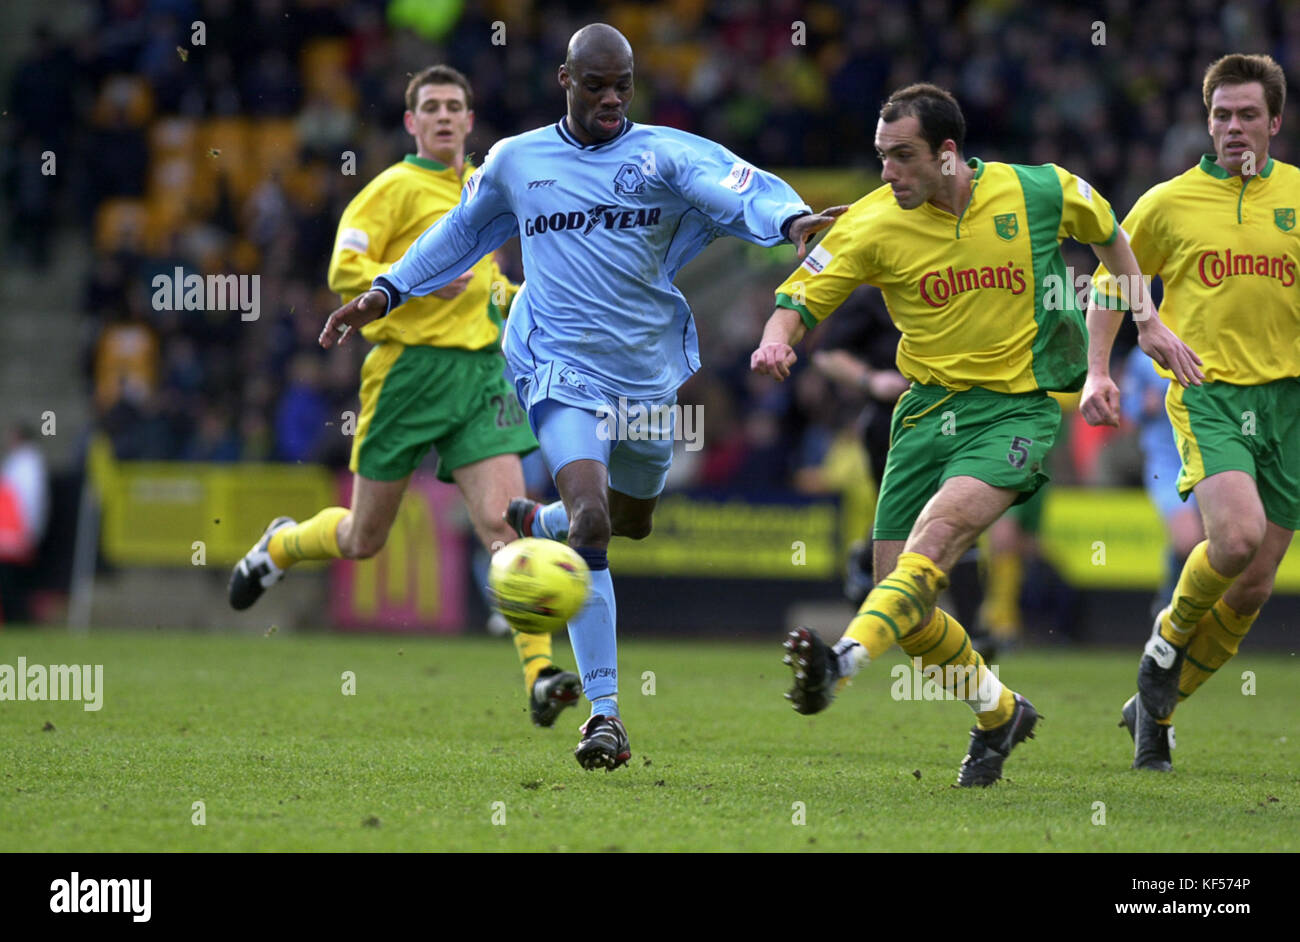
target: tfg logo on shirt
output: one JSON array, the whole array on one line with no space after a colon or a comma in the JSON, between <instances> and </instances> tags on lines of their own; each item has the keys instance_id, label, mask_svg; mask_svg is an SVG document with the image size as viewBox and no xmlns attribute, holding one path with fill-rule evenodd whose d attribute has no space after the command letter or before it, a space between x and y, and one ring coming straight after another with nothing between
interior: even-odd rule
<instances>
[{"instance_id":1,"label":"tfg logo on shirt","mask_svg":"<svg viewBox=\"0 0 1300 942\"><path fill-rule=\"evenodd\" d=\"M81 879L78 871L73 871L69 880L59 879L52 881L50 888L52 892L50 910L55 913L131 913L134 923L148 922L151 917L151 879Z\"/></svg>"},{"instance_id":2,"label":"tfg logo on shirt","mask_svg":"<svg viewBox=\"0 0 1300 942\"><path fill-rule=\"evenodd\" d=\"M580 229L585 237L598 228L624 230L659 225L662 210L658 207L630 209L623 210L612 204L598 204L585 211L558 212L540 215L526 219L524 226L524 235L529 237L546 233Z\"/></svg>"}]
</instances>

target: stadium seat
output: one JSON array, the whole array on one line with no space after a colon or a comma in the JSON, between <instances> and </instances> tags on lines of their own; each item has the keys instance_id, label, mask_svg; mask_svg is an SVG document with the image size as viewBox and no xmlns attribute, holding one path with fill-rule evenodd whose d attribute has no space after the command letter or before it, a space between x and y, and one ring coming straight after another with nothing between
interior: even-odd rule
<instances>
[{"instance_id":1,"label":"stadium seat","mask_svg":"<svg viewBox=\"0 0 1300 942\"><path fill-rule=\"evenodd\" d=\"M147 205L142 199L110 199L101 204L97 212L95 228L95 246L97 252L110 253L122 250L139 251L143 246L147 228Z\"/></svg>"},{"instance_id":2,"label":"stadium seat","mask_svg":"<svg viewBox=\"0 0 1300 942\"><path fill-rule=\"evenodd\" d=\"M258 122L254 129L255 150L254 158L258 167L258 180L263 179L274 171L284 172L298 163L299 144L295 121L291 119L271 119Z\"/></svg>"},{"instance_id":3,"label":"stadium seat","mask_svg":"<svg viewBox=\"0 0 1300 942\"><path fill-rule=\"evenodd\" d=\"M116 75L105 80L98 95L92 117L92 124L101 127L120 127L124 124L130 127L144 127L153 114L154 105L152 91L144 77L129 75Z\"/></svg>"},{"instance_id":4,"label":"stadium seat","mask_svg":"<svg viewBox=\"0 0 1300 942\"><path fill-rule=\"evenodd\" d=\"M149 140L151 160L170 157L179 157L190 158L197 150L198 124L191 119L176 117L164 117L152 123L149 132Z\"/></svg>"},{"instance_id":5,"label":"stadium seat","mask_svg":"<svg viewBox=\"0 0 1300 942\"><path fill-rule=\"evenodd\" d=\"M346 74L349 51L349 41L344 38L319 38L306 43L302 49L299 66L305 90L309 93L322 90L333 80L333 75Z\"/></svg>"}]
</instances>

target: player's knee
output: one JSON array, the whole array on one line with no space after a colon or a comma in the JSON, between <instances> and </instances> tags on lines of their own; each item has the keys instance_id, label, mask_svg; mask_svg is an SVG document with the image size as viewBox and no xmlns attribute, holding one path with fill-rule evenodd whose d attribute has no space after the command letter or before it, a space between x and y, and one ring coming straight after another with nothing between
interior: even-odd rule
<instances>
[{"instance_id":1,"label":"player's knee","mask_svg":"<svg viewBox=\"0 0 1300 942\"><path fill-rule=\"evenodd\" d=\"M578 499L575 503L571 517L569 531L569 541L571 545L591 546L596 545L607 545L611 537L612 527L608 509L603 501Z\"/></svg>"},{"instance_id":2,"label":"player's knee","mask_svg":"<svg viewBox=\"0 0 1300 942\"><path fill-rule=\"evenodd\" d=\"M1239 572L1247 566L1263 542L1265 527L1250 520L1236 520L1211 541L1215 556L1224 564L1231 575Z\"/></svg>"}]
</instances>

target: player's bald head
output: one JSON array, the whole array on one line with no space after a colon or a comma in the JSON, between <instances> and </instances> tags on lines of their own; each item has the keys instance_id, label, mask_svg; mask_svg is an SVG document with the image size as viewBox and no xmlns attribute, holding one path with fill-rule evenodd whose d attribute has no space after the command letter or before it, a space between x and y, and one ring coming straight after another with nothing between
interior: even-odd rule
<instances>
[{"instance_id":1,"label":"player's bald head","mask_svg":"<svg viewBox=\"0 0 1300 942\"><path fill-rule=\"evenodd\" d=\"M558 69L558 82L565 90L568 104L567 123L570 130L583 145L609 140L622 132L626 126L626 110L634 94L632 49L626 38L617 30L607 24L591 24L577 31L570 40L565 61Z\"/></svg>"},{"instance_id":2,"label":"player's bald head","mask_svg":"<svg viewBox=\"0 0 1300 942\"><path fill-rule=\"evenodd\" d=\"M629 42L617 29L607 24L596 23L587 25L573 34L567 47L565 63L571 73L578 74L589 69L601 71L620 71L631 70L633 63L633 53Z\"/></svg>"}]
</instances>

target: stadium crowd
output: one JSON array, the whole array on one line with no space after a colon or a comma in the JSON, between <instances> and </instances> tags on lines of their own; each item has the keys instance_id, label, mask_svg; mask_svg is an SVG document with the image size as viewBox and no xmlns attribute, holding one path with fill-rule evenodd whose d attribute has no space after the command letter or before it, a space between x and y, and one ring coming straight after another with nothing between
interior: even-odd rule
<instances>
[{"instance_id":1,"label":"stadium crowd","mask_svg":"<svg viewBox=\"0 0 1300 942\"><path fill-rule=\"evenodd\" d=\"M1164 0L1102 3L1091 13L1065 3L852 0L635 3L409 3L385 0L98 0L78 19L42 24L8 82L9 161L5 170L14 254L40 270L49 263L54 219L83 227L93 250L84 287L86 377L97 415L121 458L347 462L343 414L354 408L361 344L323 355L314 338L336 301L324 284L338 218L355 190L411 148L400 124L407 74L440 60L462 69L474 82L476 122L469 149L481 155L498 138L556 120L555 69L574 28L597 17L617 25L641 51L632 118L705 134L765 168L859 166L877 170L872 141L878 104L892 88L925 79L953 89L969 118L968 155L1030 163L1057 162L1088 177L1123 215L1145 188L1192 165L1209 143L1197 90L1204 66L1224 49L1268 51L1291 75L1300 75L1300 7L1275 3ZM836 442L864 404L804 365L794 384L756 382L747 361L773 300L766 290L746 294L727 311L697 310L705 368L683 391L683 400L703 404L708 424L702 453L683 455L674 483L749 490L825 487ZM261 314L251 321L232 311L159 310L152 285L180 268L186 273L257 273ZM1137 454L1109 461L1100 446L1107 433L1078 425L1057 471L1064 480L1132 482ZM54 150L67 173L40 175L40 153ZM1077 272L1092 270L1087 256L1074 256Z\"/></svg>"}]
</instances>

